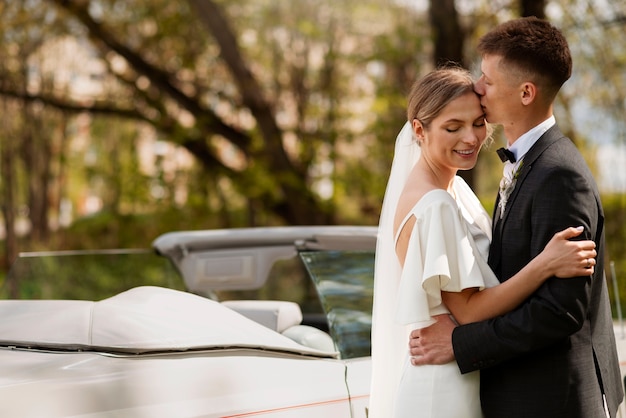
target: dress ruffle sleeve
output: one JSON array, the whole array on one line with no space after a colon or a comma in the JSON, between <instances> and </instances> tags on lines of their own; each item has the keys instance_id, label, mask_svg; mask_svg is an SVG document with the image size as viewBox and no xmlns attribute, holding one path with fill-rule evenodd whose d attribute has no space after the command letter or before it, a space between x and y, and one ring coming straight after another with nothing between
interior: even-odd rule
<instances>
[{"instance_id":1,"label":"dress ruffle sleeve","mask_svg":"<svg viewBox=\"0 0 626 418\"><path fill-rule=\"evenodd\" d=\"M408 246L399 286L396 319L399 323L426 326L432 323L432 316L449 312L442 302L441 291L459 292L467 288L476 287L481 289L486 286L485 277L493 275L477 248L466 221L457 203L450 194L443 190L434 190L423 196L404 221L413 215L416 219Z\"/></svg>"}]
</instances>

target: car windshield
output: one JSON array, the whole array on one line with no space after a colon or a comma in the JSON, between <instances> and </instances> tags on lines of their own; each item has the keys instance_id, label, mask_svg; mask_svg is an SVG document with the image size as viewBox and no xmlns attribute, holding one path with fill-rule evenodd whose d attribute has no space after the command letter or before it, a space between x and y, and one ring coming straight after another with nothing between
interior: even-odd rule
<instances>
[{"instance_id":1,"label":"car windshield","mask_svg":"<svg viewBox=\"0 0 626 418\"><path fill-rule=\"evenodd\" d=\"M336 342L342 359L370 356L371 350L370 340L372 317L374 263L374 251L308 251L300 253L301 258L315 283L328 319L331 334Z\"/></svg>"},{"instance_id":2,"label":"car windshield","mask_svg":"<svg viewBox=\"0 0 626 418\"><path fill-rule=\"evenodd\" d=\"M22 253L13 264L0 290L0 296L5 299L11 298L28 299L54 299L101 300L138 286L159 286L179 290L185 290L184 281L169 260L156 254L153 250L144 249L128 250L67 251Z\"/></svg>"}]
</instances>

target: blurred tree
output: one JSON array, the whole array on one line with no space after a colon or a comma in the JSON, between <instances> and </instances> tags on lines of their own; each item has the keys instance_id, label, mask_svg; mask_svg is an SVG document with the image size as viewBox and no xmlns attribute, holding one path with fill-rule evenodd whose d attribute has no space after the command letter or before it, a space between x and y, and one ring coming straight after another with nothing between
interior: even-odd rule
<instances>
[{"instance_id":1,"label":"blurred tree","mask_svg":"<svg viewBox=\"0 0 626 418\"><path fill-rule=\"evenodd\" d=\"M377 35L369 48L362 50L360 61L372 83L370 94L373 101L371 105L374 112L374 120L363 133L357 142L368 142L367 157L356 159L346 159L341 162L346 167L344 176L334 186L350 197L357 195L362 203L356 209L358 214L367 216L377 222L393 156L396 136L406 122L407 96L413 83L419 76L432 69L429 38L430 30L426 14L411 10L407 11L400 8L395 14L393 22L394 30ZM361 109L363 119L369 118L367 109Z\"/></svg>"},{"instance_id":2,"label":"blurred tree","mask_svg":"<svg viewBox=\"0 0 626 418\"><path fill-rule=\"evenodd\" d=\"M229 17L223 12L224 5L211 1L191 2L193 11L183 3L155 0L149 3L102 1L97 4L68 0L48 0L74 19L65 19L65 30L78 36L85 30L111 74L117 78L118 83L109 96L90 104L79 104L49 92L39 94L37 99L66 110L83 110L102 114L111 113L144 121L155 127L164 138L185 147L203 166L209 177L226 181L213 181L217 186L230 188L215 194L236 192L249 210L248 224L268 223L313 224L336 222L338 201L332 184L341 174L341 167L334 164L341 143L346 143L368 124L361 121L349 122L360 109L358 103L371 101L363 87L368 83L361 67L364 62L353 58L361 51L367 51L372 40L392 27L393 17L402 13L399 7L381 15L377 1L336 3L326 2L228 2ZM348 103L355 103L354 109L347 108Z\"/></svg>"},{"instance_id":3,"label":"blurred tree","mask_svg":"<svg viewBox=\"0 0 626 418\"><path fill-rule=\"evenodd\" d=\"M535 16L541 19L546 19L545 9L546 5L546 0L520 0L520 16L525 17L531 16Z\"/></svg>"},{"instance_id":4,"label":"blurred tree","mask_svg":"<svg viewBox=\"0 0 626 418\"><path fill-rule=\"evenodd\" d=\"M5 56L13 58L1 67L0 95L20 100L29 107L17 114L24 123L18 154L37 167L16 176L31 185L31 198L18 187L15 199L28 207L32 225L44 224L40 213L58 211L64 198L78 199L75 190L87 184L100 195L103 209L121 213L144 212L183 202L212 220L211 227L285 223L376 223L392 155L393 141L405 118L405 95L414 79L440 61L457 61L472 69L478 61L473 51L475 39L502 19L549 10L548 17L567 29L566 19L588 2L570 0L567 7L556 2L511 0L496 2L431 2L427 14L413 3L378 0L336 2L304 0L298 2L261 0L201 1L37 0L18 2L1 0ZM158 141L182 146L202 164L171 176L159 169L148 175L138 166L152 152L140 143L147 128ZM491 198L498 171L478 169L480 183L470 180L474 187ZM76 79L80 69L102 87L89 97ZM560 124L575 123L568 117L572 95L566 93L557 110ZM81 136L89 144L77 156L69 138ZM601 79L619 83L619 62ZM174 152L172 147L150 158L158 163ZM613 109L621 94L620 87L596 95L615 93ZM55 66L56 73L44 76L44 67ZM80 125L77 116L90 119L88 125ZM78 180L73 173L85 173L85 179ZM605 31L594 36L601 43ZM610 62L610 45L604 45ZM177 200L182 188L187 195Z\"/></svg>"},{"instance_id":5,"label":"blurred tree","mask_svg":"<svg viewBox=\"0 0 626 418\"><path fill-rule=\"evenodd\" d=\"M15 165L16 157L17 153L12 139L13 123L6 117L16 109L11 109L15 104L3 99L0 103L2 111L0 117L2 120L3 131L0 135L0 172L1 178L0 187L2 202L3 228L5 232L4 245L3 270L7 270L9 265L15 258L18 252L16 232L14 226L16 223L16 209L14 206L16 192ZM6 284L7 292L11 297L15 297L18 292L18 284L9 280Z\"/></svg>"},{"instance_id":6,"label":"blurred tree","mask_svg":"<svg viewBox=\"0 0 626 418\"><path fill-rule=\"evenodd\" d=\"M48 218L50 205L50 195L49 180L52 176L53 131L47 125L56 123L59 119L59 114L55 111L44 113L41 105L29 105L20 98L28 94L30 69L29 59L43 42L43 32L40 27L45 19L45 15L36 9L29 15L21 1L0 6L0 18L3 23L0 27L0 36L5 41L0 43L2 85L12 93L0 98L1 118L3 130L0 138L0 172L2 176L0 183L2 200L3 230L5 241L3 263L7 268L17 256L19 235L29 231L35 239L40 240L47 238L49 230ZM18 284L9 282L7 286L9 294L16 295ZM21 29L26 21L33 23L28 35Z\"/></svg>"},{"instance_id":7,"label":"blurred tree","mask_svg":"<svg viewBox=\"0 0 626 418\"><path fill-rule=\"evenodd\" d=\"M464 54L464 44L466 40L466 33L461 24L459 14L456 8L455 0L430 0L429 13L429 17L432 30L432 37L434 45L433 59L435 66L446 65L444 64L453 63L467 68L466 61Z\"/></svg>"},{"instance_id":8,"label":"blurred tree","mask_svg":"<svg viewBox=\"0 0 626 418\"><path fill-rule=\"evenodd\" d=\"M477 72L476 39L499 22L522 15L546 17L563 29L571 44L576 72L560 94L555 110L561 128L575 140L593 165L592 150L585 147L591 137L608 142L624 142L626 46L621 40L626 19L623 2L603 2L596 0L512 0L464 2L449 0L423 2L378 0L166 0L30 0L26 1L0 0L0 89L3 129L0 135L0 189L5 230L5 258L11 262L24 230L43 240L49 233L47 227L68 226L67 200L101 213L74 223L71 232L79 236L67 246L145 245L146 239L170 229L270 224L337 223L373 224L377 221L397 134L405 119L406 95L414 79L441 62L455 61ZM468 181L489 207L496 191L501 166L491 152L483 152ZM180 153L185 161L192 155L199 164L171 166ZM606 227L611 234L623 229Z\"/></svg>"}]
</instances>

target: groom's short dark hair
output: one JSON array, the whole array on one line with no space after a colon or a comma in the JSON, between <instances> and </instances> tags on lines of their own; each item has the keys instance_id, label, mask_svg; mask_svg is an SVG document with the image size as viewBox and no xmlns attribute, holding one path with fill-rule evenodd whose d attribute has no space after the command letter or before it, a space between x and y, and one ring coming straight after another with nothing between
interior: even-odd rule
<instances>
[{"instance_id":1,"label":"groom's short dark hair","mask_svg":"<svg viewBox=\"0 0 626 418\"><path fill-rule=\"evenodd\" d=\"M497 26L482 37L479 42L477 49L481 55L496 55L501 57L504 65L513 66L516 70L533 79L532 81L545 89L547 94L553 99L563 84L570 78L572 70L572 60L568 43L561 31L547 21L533 17L527 17L508 21Z\"/></svg>"}]
</instances>

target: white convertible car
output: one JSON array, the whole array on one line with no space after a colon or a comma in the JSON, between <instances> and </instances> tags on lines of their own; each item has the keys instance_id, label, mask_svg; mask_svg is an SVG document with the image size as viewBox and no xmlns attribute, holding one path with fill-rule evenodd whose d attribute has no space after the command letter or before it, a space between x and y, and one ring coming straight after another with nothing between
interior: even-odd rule
<instances>
[{"instance_id":1,"label":"white convertible car","mask_svg":"<svg viewBox=\"0 0 626 418\"><path fill-rule=\"evenodd\" d=\"M371 308L376 227L276 227L166 233L154 241L150 253L135 251L123 256L155 257L168 262L162 264L182 277L184 285L172 281L172 287L151 285L158 271L146 261L137 269L124 272L118 251L100 252L120 292L98 301L89 300L90 287L106 281L103 270L76 264L77 253L22 254L11 274L20 274L21 286L33 294L30 300L0 300L0 417L23 418L83 417L158 418L197 417L297 417L366 418L369 389ZM56 299L54 288L72 288L72 296Z\"/></svg>"}]
</instances>

